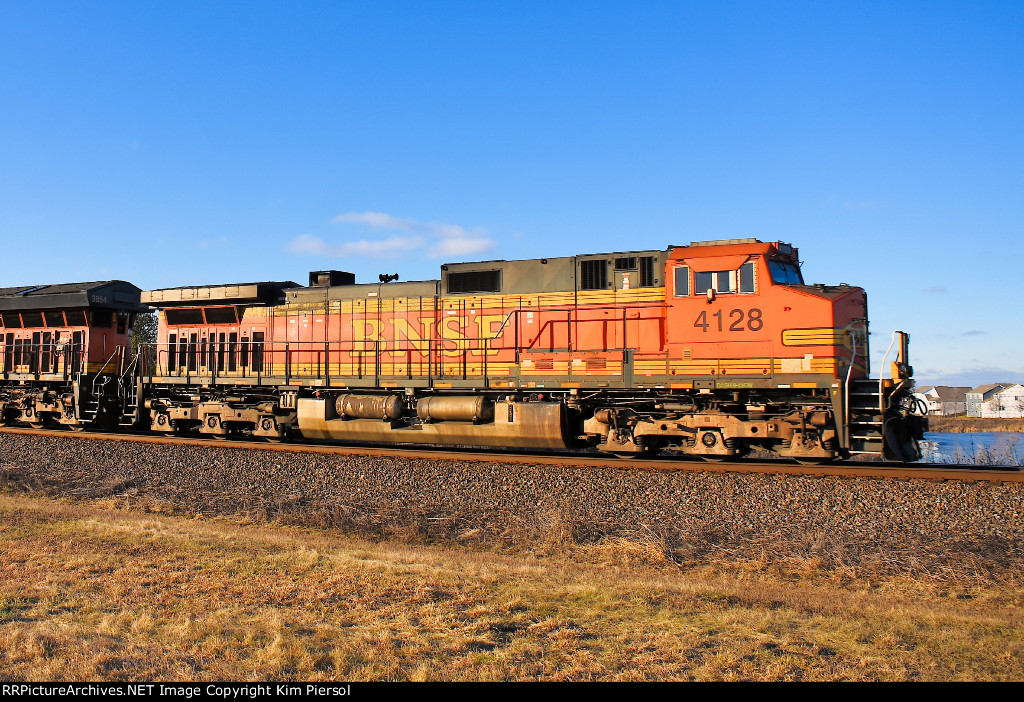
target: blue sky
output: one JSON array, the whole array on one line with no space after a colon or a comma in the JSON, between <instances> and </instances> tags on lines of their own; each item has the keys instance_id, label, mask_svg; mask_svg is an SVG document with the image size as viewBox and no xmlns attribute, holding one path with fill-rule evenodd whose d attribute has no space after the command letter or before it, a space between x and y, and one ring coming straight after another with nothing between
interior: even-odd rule
<instances>
[{"instance_id":1,"label":"blue sky","mask_svg":"<svg viewBox=\"0 0 1024 702\"><path fill-rule=\"evenodd\" d=\"M0 236L5 260L1 285L121 278L145 288L252 280L304 280L308 269L352 270L362 282L396 271L403 280L433 278L443 261L548 257L751 236L799 246L807 282L846 282L867 288L876 362L896 327L912 333L912 359L920 382L961 384L1024 379L1024 327L1020 320L1024 207L1024 2L300 2L0 2Z\"/></svg>"}]
</instances>

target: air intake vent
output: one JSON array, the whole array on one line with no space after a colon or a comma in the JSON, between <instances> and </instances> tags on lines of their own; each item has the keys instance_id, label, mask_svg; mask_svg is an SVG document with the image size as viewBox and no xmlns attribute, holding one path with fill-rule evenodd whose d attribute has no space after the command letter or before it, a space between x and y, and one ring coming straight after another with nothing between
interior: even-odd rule
<instances>
[{"instance_id":1,"label":"air intake vent","mask_svg":"<svg viewBox=\"0 0 1024 702\"><path fill-rule=\"evenodd\" d=\"M597 260L585 260L580 262L580 290L602 290L606 288L608 283L607 276L607 262L602 259Z\"/></svg>"},{"instance_id":2,"label":"air intake vent","mask_svg":"<svg viewBox=\"0 0 1024 702\"><path fill-rule=\"evenodd\" d=\"M466 272L449 273L447 277L447 287L448 293L495 293L500 292L500 270L487 270Z\"/></svg>"},{"instance_id":3,"label":"air intake vent","mask_svg":"<svg viewBox=\"0 0 1024 702\"><path fill-rule=\"evenodd\" d=\"M656 281L654 273L655 269L654 262L654 257L648 256L639 258L640 287L651 287L655 285Z\"/></svg>"}]
</instances>

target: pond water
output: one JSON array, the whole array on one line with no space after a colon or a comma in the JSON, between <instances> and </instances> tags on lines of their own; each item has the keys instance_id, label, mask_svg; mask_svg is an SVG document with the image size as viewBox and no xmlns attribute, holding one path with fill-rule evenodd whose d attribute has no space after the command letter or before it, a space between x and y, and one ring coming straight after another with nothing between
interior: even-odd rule
<instances>
[{"instance_id":1,"label":"pond water","mask_svg":"<svg viewBox=\"0 0 1024 702\"><path fill-rule=\"evenodd\" d=\"M970 463L1000 465L1024 465L1024 433L1016 432L975 432L973 433L925 433L925 440L921 442L922 462L945 463Z\"/></svg>"}]
</instances>

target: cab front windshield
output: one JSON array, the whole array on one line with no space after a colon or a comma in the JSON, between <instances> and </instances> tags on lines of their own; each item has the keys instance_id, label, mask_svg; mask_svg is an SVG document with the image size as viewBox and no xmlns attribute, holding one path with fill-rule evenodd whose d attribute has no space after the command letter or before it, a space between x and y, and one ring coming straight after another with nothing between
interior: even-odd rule
<instances>
[{"instance_id":1,"label":"cab front windshield","mask_svg":"<svg viewBox=\"0 0 1024 702\"><path fill-rule=\"evenodd\" d=\"M768 263L771 277L774 283L779 284L803 284L802 276L799 267L794 263L776 260L770 260Z\"/></svg>"}]
</instances>

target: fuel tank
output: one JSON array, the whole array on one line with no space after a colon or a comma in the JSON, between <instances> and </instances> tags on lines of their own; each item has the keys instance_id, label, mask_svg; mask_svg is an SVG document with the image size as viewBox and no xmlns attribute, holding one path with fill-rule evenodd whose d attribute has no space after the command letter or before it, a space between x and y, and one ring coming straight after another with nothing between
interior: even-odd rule
<instances>
[{"instance_id":1,"label":"fuel tank","mask_svg":"<svg viewBox=\"0 0 1024 702\"><path fill-rule=\"evenodd\" d=\"M569 447L565 429L565 408L559 403L499 401L486 409L477 403L439 403L435 409L432 401L422 410L431 414L431 420L414 424L376 419L339 417L334 399L300 398L298 402L298 425L303 436L310 439L449 446L460 445L490 447L562 449ZM453 400L466 398L439 398Z\"/></svg>"}]
</instances>

